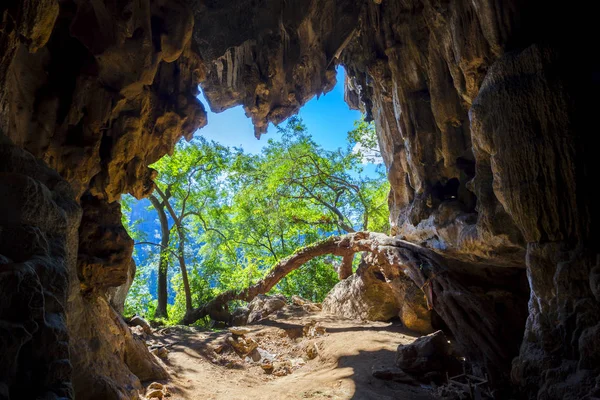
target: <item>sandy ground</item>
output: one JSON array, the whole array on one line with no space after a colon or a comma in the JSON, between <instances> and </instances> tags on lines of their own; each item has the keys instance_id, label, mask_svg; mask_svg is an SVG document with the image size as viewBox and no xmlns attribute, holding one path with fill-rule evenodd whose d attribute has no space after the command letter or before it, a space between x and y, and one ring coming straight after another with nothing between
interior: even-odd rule
<instances>
[{"instance_id":1,"label":"sandy ground","mask_svg":"<svg viewBox=\"0 0 600 400\"><path fill-rule=\"evenodd\" d=\"M288 375L282 376L265 373L260 363L239 356L227 345L218 353L228 334L227 330L216 332L177 328L167 328L153 337L154 342L168 345L169 352L166 362L172 378L163 382L168 388L171 400L194 399L271 399L405 399L426 400L433 399L426 387L415 386L377 379L372 376L372 367L393 365L397 345L412 342L417 336L402 329L398 324L344 320L318 312L308 312L297 306L287 306L284 311L257 324L248 326L250 332L243 336L257 342L260 348L275 356L275 361L290 366ZM312 321L325 328L325 334L315 336L303 334L303 328ZM309 360L305 349L317 346L317 355L314 359Z\"/></svg>"}]
</instances>

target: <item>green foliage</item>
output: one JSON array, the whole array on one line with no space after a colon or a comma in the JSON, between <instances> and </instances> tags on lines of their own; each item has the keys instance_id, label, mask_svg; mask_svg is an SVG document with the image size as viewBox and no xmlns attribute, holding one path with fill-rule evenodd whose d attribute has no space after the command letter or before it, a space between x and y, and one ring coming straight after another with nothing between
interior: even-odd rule
<instances>
[{"instance_id":1,"label":"green foliage","mask_svg":"<svg viewBox=\"0 0 600 400\"><path fill-rule=\"evenodd\" d=\"M133 196L126 194L121 197L120 203L121 205L121 221L127 232L131 238L135 241L140 241L145 240L145 232L139 228L139 224L143 221L139 220L132 221L130 218L132 211L132 206L135 200Z\"/></svg>"},{"instance_id":2,"label":"green foliage","mask_svg":"<svg viewBox=\"0 0 600 400\"><path fill-rule=\"evenodd\" d=\"M149 273L150 265L143 266L137 266L136 275L127 295L124 310L124 315L129 317L137 314L145 318L149 318L154 315L154 312L156 308L156 301L149 292Z\"/></svg>"},{"instance_id":3,"label":"green foliage","mask_svg":"<svg viewBox=\"0 0 600 400\"><path fill-rule=\"evenodd\" d=\"M271 266L298 249L331 235L363 230L386 232L389 228L387 202L389 185L382 173L374 179L362 176L364 153L356 150L359 142L363 148L378 147L373 125L360 122L350 134L347 148L329 152L316 144L299 118L290 118L287 124L278 128L280 138L270 140L260 155L247 154L238 149L231 149L196 138L190 143L180 143L172 156L165 157L151 166L158 171L157 186L181 219L181 227L186 245L184 253L195 308L222 291L244 288L260 279ZM289 297L295 294L320 302L338 279L333 265L341 262L335 256L313 260L281 281L273 290ZM175 302L169 309L170 321L177 321L185 314L185 299L181 273L176 273L172 279L172 287L176 290ZM170 254L181 254L181 239L175 233L177 228L174 222L171 228ZM139 288L132 297L145 295ZM130 222L130 229L136 231L136 225ZM132 300L128 306L133 308L137 303Z\"/></svg>"},{"instance_id":4,"label":"green foliage","mask_svg":"<svg viewBox=\"0 0 600 400\"><path fill-rule=\"evenodd\" d=\"M189 272L190 286L193 298L193 303L198 306L207 302L213 298L215 294L215 290L211 288L207 280L203 276L196 265L194 265ZM182 319L186 312L183 282L181 273L177 273L172 277L171 282L172 287L175 289L175 301L173 305L169 305L169 319L167 323L170 325L178 323ZM204 326L208 326L208 319L199 320L196 325Z\"/></svg>"}]
</instances>

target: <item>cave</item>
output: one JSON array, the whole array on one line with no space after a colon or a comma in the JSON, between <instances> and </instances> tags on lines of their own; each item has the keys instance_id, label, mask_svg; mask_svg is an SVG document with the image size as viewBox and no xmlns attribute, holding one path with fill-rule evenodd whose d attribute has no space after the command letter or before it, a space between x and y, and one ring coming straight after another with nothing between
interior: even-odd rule
<instances>
[{"instance_id":1,"label":"cave","mask_svg":"<svg viewBox=\"0 0 600 400\"><path fill-rule=\"evenodd\" d=\"M297 112L310 99L334 88L336 65L347 70L345 102L374 121L390 185L389 202L393 237L384 241L408 264L428 263L430 274L413 276L420 287L431 286L433 308L466 356L489 374L492 382L526 399L600 399L600 258L598 250L598 212L591 199L596 187L593 132L598 99L588 95L600 86L600 64L589 42L599 34L591 5L519 0L309 0L176 0L105 1L57 0L10 0L0 3L0 356L0 399L137 399L141 381L164 378L166 374L115 311L114 294L131 279L133 242L121 224L120 195L128 193L141 200L153 192L155 172L149 166L210 121L197 97L200 86L213 112L241 105L253 124L256 138Z\"/></svg>"}]
</instances>

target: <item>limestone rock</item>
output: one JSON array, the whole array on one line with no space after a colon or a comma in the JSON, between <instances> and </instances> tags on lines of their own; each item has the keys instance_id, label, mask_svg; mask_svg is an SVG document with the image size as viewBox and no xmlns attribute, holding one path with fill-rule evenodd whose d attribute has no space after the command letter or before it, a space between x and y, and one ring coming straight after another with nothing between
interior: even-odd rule
<instances>
[{"instance_id":1,"label":"limestone rock","mask_svg":"<svg viewBox=\"0 0 600 400\"><path fill-rule=\"evenodd\" d=\"M162 399L164 394L163 394L162 390L157 389L155 390L150 390L146 395L147 398L150 399Z\"/></svg>"},{"instance_id":2,"label":"limestone rock","mask_svg":"<svg viewBox=\"0 0 600 400\"><path fill-rule=\"evenodd\" d=\"M261 364L261 368L266 372L264 373L271 374L273 371L274 367L272 362L268 360L264 360Z\"/></svg>"},{"instance_id":3,"label":"limestone rock","mask_svg":"<svg viewBox=\"0 0 600 400\"><path fill-rule=\"evenodd\" d=\"M314 303L296 295L293 295L291 301L292 299L292 304L303 307L306 311L313 312L318 312L322 310L322 305L319 303Z\"/></svg>"},{"instance_id":4,"label":"limestone rock","mask_svg":"<svg viewBox=\"0 0 600 400\"><path fill-rule=\"evenodd\" d=\"M448 340L442 331L437 331L429 335L417 338L413 343L406 345L399 345L396 356L396 365L404 371L412 374L423 375L429 372L440 371L446 371L451 361L451 350Z\"/></svg>"},{"instance_id":5,"label":"limestone rock","mask_svg":"<svg viewBox=\"0 0 600 400\"><path fill-rule=\"evenodd\" d=\"M252 330L249 328L234 326L233 326L228 329L233 335L242 336L251 332Z\"/></svg>"},{"instance_id":6,"label":"limestone rock","mask_svg":"<svg viewBox=\"0 0 600 400\"><path fill-rule=\"evenodd\" d=\"M107 297L111 305L115 310L119 314L123 315L125 300L130 287L131 287L136 271L136 266L135 262L132 257L130 262L129 267L127 271L127 277L125 282L121 285L116 287L112 287L107 290Z\"/></svg>"},{"instance_id":7,"label":"limestone rock","mask_svg":"<svg viewBox=\"0 0 600 400\"><path fill-rule=\"evenodd\" d=\"M372 369L372 376L378 379L411 384L416 384L415 379L409 375L399 368L381 367L383 366L375 367L375 365Z\"/></svg>"},{"instance_id":8,"label":"limestone rock","mask_svg":"<svg viewBox=\"0 0 600 400\"><path fill-rule=\"evenodd\" d=\"M252 339L239 336L228 336L225 341L235 350L238 355L243 356L247 356L257 348L258 344Z\"/></svg>"},{"instance_id":9,"label":"limestone rock","mask_svg":"<svg viewBox=\"0 0 600 400\"><path fill-rule=\"evenodd\" d=\"M163 346L156 348L151 350L150 353L161 359L166 360L168 357L168 350Z\"/></svg>"},{"instance_id":10,"label":"limestone rock","mask_svg":"<svg viewBox=\"0 0 600 400\"><path fill-rule=\"evenodd\" d=\"M164 385L158 382L154 382L150 384L147 389L150 389L163 390L164 386Z\"/></svg>"},{"instance_id":11,"label":"limestone rock","mask_svg":"<svg viewBox=\"0 0 600 400\"><path fill-rule=\"evenodd\" d=\"M149 323L145 319L141 317L136 315L129 320L129 325L141 327L146 334L151 334L152 332L152 328Z\"/></svg>"},{"instance_id":12,"label":"limestone rock","mask_svg":"<svg viewBox=\"0 0 600 400\"><path fill-rule=\"evenodd\" d=\"M307 345L305 349L306 355L309 360L315 359L318 355L319 351L318 347L316 343L312 342Z\"/></svg>"},{"instance_id":13,"label":"limestone rock","mask_svg":"<svg viewBox=\"0 0 600 400\"><path fill-rule=\"evenodd\" d=\"M69 270L75 270L77 239L77 229L82 211L75 201L71 188L60 176L27 152L13 145L0 133L0 202L2 209L0 216L0 315L0 351L2 358L0 365L0 398L70 398L74 395L71 383L72 365L70 361L68 343L69 337L66 318Z\"/></svg>"},{"instance_id":14,"label":"limestone rock","mask_svg":"<svg viewBox=\"0 0 600 400\"><path fill-rule=\"evenodd\" d=\"M406 327L419 333L428 333L432 331L431 322L431 313L427 306L423 292L407 277L400 271L392 271L386 270L371 255L362 258L359 268L356 273L348 278L337 283L328 294L323 303L323 311L338 315L343 317L379 321L387 321L398 316Z\"/></svg>"},{"instance_id":15,"label":"limestone rock","mask_svg":"<svg viewBox=\"0 0 600 400\"><path fill-rule=\"evenodd\" d=\"M118 315L106 301L106 294L129 280L131 242L120 225L117 200L126 191L141 199L153 190L151 164L170 151L181 136L188 138L206 122L206 113L196 97L200 83L214 112L241 104L256 126L255 135L263 134L269 122L282 122L313 96L332 90L338 62L346 67L347 100L374 121L391 189L389 199L392 233L444 255L449 269L445 294L431 301L439 311L461 299L451 294L453 287L468 288L478 300L461 306L488 332L492 346L477 346L477 333L447 312L445 322L464 351L502 387L506 386L513 357L512 378L528 398L558 399L598 395L596 324L600 318L597 253L599 212L595 202L595 136L592 132L598 102L588 94L598 90L597 63L585 39L598 37L592 5L565 6L562 2L490 1L355 1L351 0L230 2L149 0L113 2L4 1L0 7L0 131L35 158L4 148L1 160L2 204L0 250L2 263L1 304L1 340L7 349L0 372L0 393L16 398L73 396L69 379L72 364L74 394L80 399L93 392L98 398L137 397L138 381L127 366L126 347L152 371L150 353L138 353ZM395 304L406 325L419 326L421 309ZM371 312L357 303L349 308L358 315ZM392 283L398 271L380 271ZM391 302L385 301L382 314L391 314Z\"/></svg>"},{"instance_id":16,"label":"limestone rock","mask_svg":"<svg viewBox=\"0 0 600 400\"><path fill-rule=\"evenodd\" d=\"M303 328L303 336L305 337L312 338L325 335L326 333L326 328L320 325L317 321L313 320L308 324L306 324Z\"/></svg>"},{"instance_id":17,"label":"limestone rock","mask_svg":"<svg viewBox=\"0 0 600 400\"><path fill-rule=\"evenodd\" d=\"M247 324L248 322L248 317L250 313L250 311L248 307L243 306L235 309L234 310L231 314L231 325L236 326L242 326Z\"/></svg>"},{"instance_id":18,"label":"limestone rock","mask_svg":"<svg viewBox=\"0 0 600 400\"><path fill-rule=\"evenodd\" d=\"M266 295L257 295L248 305L249 313L247 322L250 324L256 322L279 310L285 306L286 302L285 298L281 295L270 296Z\"/></svg>"},{"instance_id":19,"label":"limestone rock","mask_svg":"<svg viewBox=\"0 0 600 400\"><path fill-rule=\"evenodd\" d=\"M273 362L273 369L271 373L275 376L281 377L284 376L288 375L293 372L292 371L292 366L291 361L288 360L284 361L277 361Z\"/></svg>"}]
</instances>

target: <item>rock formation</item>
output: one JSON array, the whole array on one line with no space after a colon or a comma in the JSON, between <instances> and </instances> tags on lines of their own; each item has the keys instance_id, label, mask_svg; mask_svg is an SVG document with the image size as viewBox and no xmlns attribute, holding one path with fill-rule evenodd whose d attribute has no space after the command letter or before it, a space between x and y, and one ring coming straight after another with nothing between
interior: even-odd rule
<instances>
[{"instance_id":1,"label":"rock formation","mask_svg":"<svg viewBox=\"0 0 600 400\"><path fill-rule=\"evenodd\" d=\"M436 299L441 308L459 299L451 288L465 288L480 300L462 305L491 324L504 321L499 379L510 380L525 397L555 399L600 396L600 267L597 254L598 210L592 203L595 181L593 130L597 99L586 96L598 87L598 62L588 41L598 36L587 5L517 0L450 1L436 0L245 0L226 2L192 0L164 1L7 0L0 5L0 176L2 213L0 217L0 351L2 355L0 397L18 399L41 397L93 397L83 389L91 384L105 399L134 396L139 380L162 374L160 367L129 339L128 331L107 300L107 292L127 282L132 244L120 223L119 198L123 192L142 198L153 191L151 164L206 123L204 108L196 98L200 83L213 111L242 105L261 136L269 122L277 123L296 112L308 99L332 89L338 62L347 69L347 101L374 119L391 186L390 200L393 234L437 252L449 272L446 280L431 282L432 289L454 295ZM485 370L490 362L482 348L472 348ZM458 325L449 325L454 336L468 338Z\"/></svg>"},{"instance_id":2,"label":"rock formation","mask_svg":"<svg viewBox=\"0 0 600 400\"><path fill-rule=\"evenodd\" d=\"M377 263L376 258L369 254L362 258L356 273L336 284L323 301L323 311L347 318L354 318L375 321L387 321L398 316L406 328L426 334L433 331L431 324L431 312L428 308L424 294L409 277L399 270L390 268L386 265Z\"/></svg>"}]
</instances>

